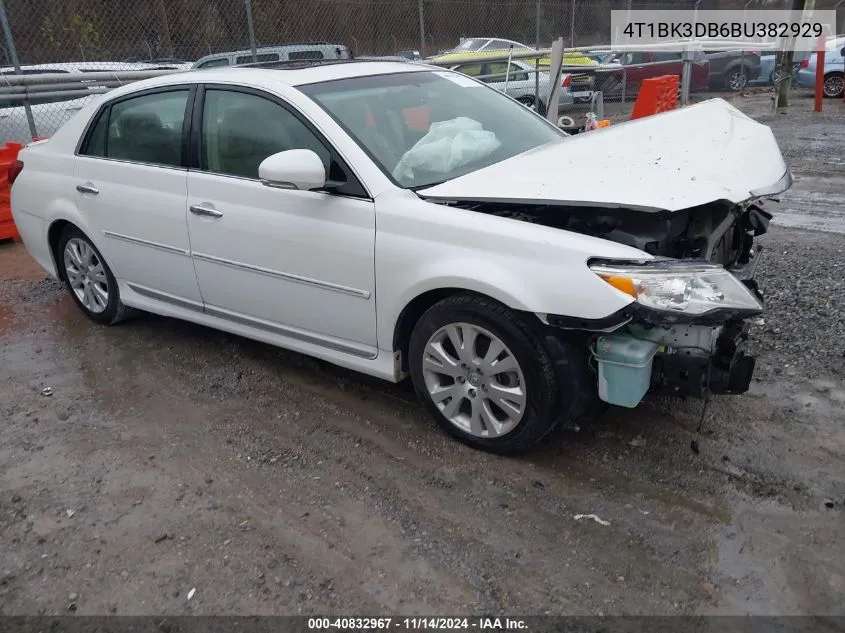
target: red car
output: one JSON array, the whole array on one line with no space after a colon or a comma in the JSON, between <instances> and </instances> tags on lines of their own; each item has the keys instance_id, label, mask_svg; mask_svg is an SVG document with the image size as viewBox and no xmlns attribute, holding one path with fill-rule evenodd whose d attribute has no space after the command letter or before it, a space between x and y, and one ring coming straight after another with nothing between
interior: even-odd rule
<instances>
[{"instance_id":1,"label":"red car","mask_svg":"<svg viewBox=\"0 0 845 633\"><path fill-rule=\"evenodd\" d=\"M669 75L682 76L683 68L682 53L666 51L653 52L637 51L629 51L614 56L608 64L618 64L621 70L600 71L596 79L596 89L602 91L605 98L622 96L624 87L625 97L636 97L643 79ZM702 92L709 90L710 76L709 62L704 53L696 52L691 65L692 72L690 86L690 92Z\"/></svg>"}]
</instances>

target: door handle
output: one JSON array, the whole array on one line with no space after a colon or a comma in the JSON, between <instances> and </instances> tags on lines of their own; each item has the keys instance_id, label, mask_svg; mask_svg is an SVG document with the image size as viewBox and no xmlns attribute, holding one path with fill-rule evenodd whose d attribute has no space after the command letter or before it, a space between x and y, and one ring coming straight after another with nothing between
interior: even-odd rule
<instances>
[{"instance_id":1,"label":"door handle","mask_svg":"<svg viewBox=\"0 0 845 633\"><path fill-rule=\"evenodd\" d=\"M199 205L193 205L189 207L190 212L196 215L214 218L219 218L223 216L223 213L213 208L208 207Z\"/></svg>"},{"instance_id":2,"label":"door handle","mask_svg":"<svg viewBox=\"0 0 845 633\"><path fill-rule=\"evenodd\" d=\"M95 195L99 193L99 190L95 187L91 185L77 185L76 188L77 191L84 194L90 194Z\"/></svg>"}]
</instances>

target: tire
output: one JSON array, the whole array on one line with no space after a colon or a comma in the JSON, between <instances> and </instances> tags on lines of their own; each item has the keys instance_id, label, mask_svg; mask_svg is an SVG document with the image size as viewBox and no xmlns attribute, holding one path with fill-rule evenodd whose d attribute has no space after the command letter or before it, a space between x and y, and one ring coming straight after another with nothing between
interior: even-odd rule
<instances>
[{"instance_id":1,"label":"tire","mask_svg":"<svg viewBox=\"0 0 845 633\"><path fill-rule=\"evenodd\" d=\"M824 76L823 93L825 98L842 98L845 91L845 75L841 72L831 72Z\"/></svg>"},{"instance_id":2,"label":"tire","mask_svg":"<svg viewBox=\"0 0 845 633\"><path fill-rule=\"evenodd\" d=\"M416 394L443 430L467 445L496 454L510 454L522 452L538 442L557 426L562 419L575 416L579 382L573 378L572 372L585 372L587 366L572 362L558 363L538 332L531 328L520 315L491 299L473 295L456 295L440 301L423 314L415 326L409 342L409 371ZM494 339L505 348L496 357L500 366L507 366L509 371L496 373L490 370L485 358ZM467 349L461 354L451 341L455 340L450 334L456 335L460 345L473 331L476 335L473 362ZM506 402L499 396L504 393L516 395Z\"/></svg>"},{"instance_id":3,"label":"tire","mask_svg":"<svg viewBox=\"0 0 845 633\"><path fill-rule=\"evenodd\" d=\"M539 102L539 106L535 109L535 98L532 96L523 96L516 99L521 103L527 107L531 108L536 110L539 115L545 116L546 112L546 108L542 101Z\"/></svg>"},{"instance_id":4,"label":"tire","mask_svg":"<svg viewBox=\"0 0 845 633\"><path fill-rule=\"evenodd\" d=\"M750 74L750 70L747 66L738 65L727 70L725 78L725 89L730 92L741 92L748 84Z\"/></svg>"},{"instance_id":5,"label":"tire","mask_svg":"<svg viewBox=\"0 0 845 633\"><path fill-rule=\"evenodd\" d=\"M56 259L66 287L77 305L88 318L97 323L107 325L118 323L131 315L134 312L120 301L118 285L114 276L101 254L86 235L75 226L69 225L64 230L59 241Z\"/></svg>"}]
</instances>

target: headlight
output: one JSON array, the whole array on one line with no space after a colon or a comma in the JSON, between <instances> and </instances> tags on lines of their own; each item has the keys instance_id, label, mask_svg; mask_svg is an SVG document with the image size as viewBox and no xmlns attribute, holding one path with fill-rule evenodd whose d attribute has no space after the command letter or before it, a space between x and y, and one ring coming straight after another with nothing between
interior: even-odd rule
<instances>
[{"instance_id":1,"label":"headlight","mask_svg":"<svg viewBox=\"0 0 845 633\"><path fill-rule=\"evenodd\" d=\"M641 265L595 264L590 266L591 270L614 288L631 296L640 304L651 309L697 315L720 309L748 310L754 312L762 312L763 306L745 285L721 266L713 264L672 260L660 260Z\"/></svg>"}]
</instances>

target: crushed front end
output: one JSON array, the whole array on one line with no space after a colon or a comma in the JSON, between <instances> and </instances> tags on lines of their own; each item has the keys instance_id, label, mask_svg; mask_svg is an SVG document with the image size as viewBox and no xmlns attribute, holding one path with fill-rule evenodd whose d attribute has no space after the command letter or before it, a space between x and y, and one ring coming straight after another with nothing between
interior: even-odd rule
<instances>
[{"instance_id":1,"label":"crushed front end","mask_svg":"<svg viewBox=\"0 0 845 633\"><path fill-rule=\"evenodd\" d=\"M654 259L642 262L628 262L593 260L589 264L592 271L617 290L634 298L633 302L618 313L592 323L551 315L546 316L549 326L588 332L592 367L596 375L599 397L610 404L635 407L647 392L684 397L704 397L710 394L743 394L749 389L756 361L746 352L746 342L753 324L761 319L764 301L754 277L763 250L754 243L754 238L766 232L770 216L758 202L742 205L714 204L707 212L691 213L683 224L683 232L673 235L671 228L660 235L665 238L637 244L641 249L654 255Z\"/></svg>"}]
</instances>

